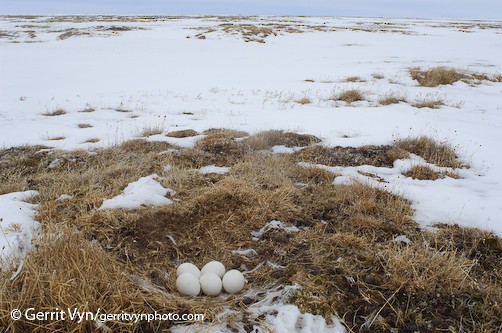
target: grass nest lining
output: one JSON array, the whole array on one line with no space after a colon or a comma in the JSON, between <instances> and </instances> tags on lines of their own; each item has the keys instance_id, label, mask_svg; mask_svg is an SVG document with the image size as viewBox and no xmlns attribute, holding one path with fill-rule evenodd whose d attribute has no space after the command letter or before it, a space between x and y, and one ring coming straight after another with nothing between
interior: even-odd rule
<instances>
[{"instance_id":1,"label":"grass nest lining","mask_svg":"<svg viewBox=\"0 0 502 333\"><path fill-rule=\"evenodd\" d=\"M174 286L176 266L185 260L200 265L210 260L221 260L228 267L247 271L248 288L263 290L275 286L298 284L301 288L288 300L302 310L328 318L337 314L351 332L458 330L482 332L500 330L502 314L502 241L498 236L474 229L440 225L436 233L419 229L409 202L401 197L361 184L333 185L334 174L316 167L304 168L297 165L299 161L332 165L362 165L391 166L396 159L405 157L411 152L450 165L456 160L436 157L442 150L430 148L425 139L388 146L353 148L321 148L313 137L280 132L266 132L235 141L240 132L219 129L208 132L194 149L177 148L167 143L135 140L90 154L85 151L55 151L50 154L37 147L25 147L0 151L0 193L32 189L41 192L35 200L40 204L37 218L44 227L44 238L26 260L24 268L14 281L9 281L10 272L2 272L0 287L1 310L0 325L8 330L77 332L97 330L95 323L64 321L43 322L11 321L10 309L31 307L47 309L88 305L84 310L104 309L108 312L152 312L205 313L207 323L214 322L225 306L243 312L261 299L260 294L250 297L241 294L220 298L203 297L187 298L178 296ZM127 184L152 173L163 176L162 185L176 190L177 203L156 208L146 207L135 210L97 211L103 200L119 194ZM168 330L173 322L133 323L107 323L113 332ZM255 241L251 235L273 219L300 229L296 233L270 229ZM278 144L306 147L297 153L288 155L263 154L263 150ZM225 175L202 174L193 169L209 164L228 166L232 169ZM249 318L243 321L248 331L260 320ZM256 255L247 256L233 251L253 248ZM54 159L62 160L58 168L47 168ZM393 240L400 235L406 235L410 244ZM55 201L63 193L74 197L64 201ZM178 153L163 154L174 147ZM172 168L168 173L163 170L168 163Z\"/></svg>"}]
</instances>

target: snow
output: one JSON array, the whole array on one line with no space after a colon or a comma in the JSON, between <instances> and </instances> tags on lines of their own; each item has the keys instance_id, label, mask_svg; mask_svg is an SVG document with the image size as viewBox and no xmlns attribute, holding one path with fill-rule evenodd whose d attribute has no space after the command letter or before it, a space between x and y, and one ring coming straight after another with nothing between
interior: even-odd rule
<instances>
[{"instance_id":1,"label":"snow","mask_svg":"<svg viewBox=\"0 0 502 333\"><path fill-rule=\"evenodd\" d=\"M296 148L287 147L283 145L276 145L271 148L272 153L277 154L292 154L296 151L300 149Z\"/></svg>"},{"instance_id":2,"label":"snow","mask_svg":"<svg viewBox=\"0 0 502 333\"><path fill-rule=\"evenodd\" d=\"M253 237L253 239L257 240L261 238L264 234L271 230L282 230L289 233L290 232L297 232L301 230L295 226L289 226L284 223L280 221L274 220L272 220L264 225L260 230L256 231L252 231L251 234Z\"/></svg>"},{"instance_id":3,"label":"snow","mask_svg":"<svg viewBox=\"0 0 502 333\"><path fill-rule=\"evenodd\" d=\"M40 224L35 219L37 205L25 202L39 193L35 191L26 191L24 192L17 192L0 195L0 270L4 267L8 269L12 268L16 264L21 264L26 256L32 249L32 238L40 232Z\"/></svg>"},{"instance_id":4,"label":"snow","mask_svg":"<svg viewBox=\"0 0 502 333\"><path fill-rule=\"evenodd\" d=\"M418 180L403 176L404 173L414 166L422 165L431 167L436 171L455 171L450 168L438 167L426 162L421 158L412 154L409 159L396 160L392 168L370 166L366 165L354 167L330 167L322 165L313 165L306 163L300 163L300 166L316 166L340 175L334 179L334 184L351 184L359 182L402 196L410 200L415 211L414 220L425 228L427 228L436 223L455 223L460 225L476 227L487 230L491 229L502 235L502 225L498 224L498 217L494 216L494 212L502 212L502 208L500 204L502 197L500 193L494 196L489 195L498 184L479 175L474 169L457 169L460 179L447 178L434 180ZM362 172L374 175L374 177L360 173Z\"/></svg>"},{"instance_id":5,"label":"snow","mask_svg":"<svg viewBox=\"0 0 502 333\"><path fill-rule=\"evenodd\" d=\"M105 199L102 204L99 210L122 208L129 209L135 209L144 206L160 206L173 203L173 201L165 197L169 193L173 196L176 192L171 189L163 187L157 180L162 179L156 174L145 176L136 181L131 183L123 190L122 194L116 196L110 199Z\"/></svg>"},{"instance_id":6,"label":"snow","mask_svg":"<svg viewBox=\"0 0 502 333\"><path fill-rule=\"evenodd\" d=\"M230 168L226 167L220 167L213 165L210 165L202 167L199 170L200 173L205 174L215 173L216 174L224 174L229 172L230 170Z\"/></svg>"},{"instance_id":7,"label":"snow","mask_svg":"<svg viewBox=\"0 0 502 333\"><path fill-rule=\"evenodd\" d=\"M332 324L328 324L322 316L314 315L307 313L301 313L297 306L283 303L299 287L294 285L281 288L276 287L267 291L265 298L256 303L250 305L246 312L247 317L255 320L260 317L264 317L264 319L258 319L260 322L260 326L254 325L252 333L257 333L275 332L280 333L345 333L346 331L339 319L333 316L331 319ZM218 332L225 333L247 333L242 325L234 325L220 324L206 325L195 323L190 325L182 325L176 326L171 329L173 333L193 333L197 332L206 333L214 333ZM227 307L218 317L216 321L223 321L223 318L233 316L241 319L243 315ZM264 291L251 289L247 292L245 297L253 298Z\"/></svg>"}]
</instances>

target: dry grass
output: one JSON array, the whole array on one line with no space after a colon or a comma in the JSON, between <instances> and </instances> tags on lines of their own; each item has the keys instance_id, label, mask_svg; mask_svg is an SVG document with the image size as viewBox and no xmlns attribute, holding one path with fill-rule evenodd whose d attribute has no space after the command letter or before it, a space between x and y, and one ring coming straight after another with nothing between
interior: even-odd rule
<instances>
[{"instance_id":1,"label":"dry grass","mask_svg":"<svg viewBox=\"0 0 502 333\"><path fill-rule=\"evenodd\" d=\"M344 81L345 82L349 82L347 83L352 82L352 83L359 82L365 82L367 81L363 79L358 76L349 76L351 77L347 77Z\"/></svg>"},{"instance_id":2,"label":"dry grass","mask_svg":"<svg viewBox=\"0 0 502 333\"><path fill-rule=\"evenodd\" d=\"M142 128L140 132L140 136L145 137L147 137L155 135L159 135L163 133L164 131L164 126L162 125L160 125L156 124L158 125L149 125Z\"/></svg>"},{"instance_id":3,"label":"dry grass","mask_svg":"<svg viewBox=\"0 0 502 333\"><path fill-rule=\"evenodd\" d=\"M98 138L90 138L85 141L83 142L86 143L96 143L100 141L100 139Z\"/></svg>"},{"instance_id":4,"label":"dry grass","mask_svg":"<svg viewBox=\"0 0 502 333\"><path fill-rule=\"evenodd\" d=\"M375 73L371 74L372 77L378 80L383 79L385 76L383 74L379 73Z\"/></svg>"},{"instance_id":5,"label":"dry grass","mask_svg":"<svg viewBox=\"0 0 502 333\"><path fill-rule=\"evenodd\" d=\"M365 146L356 148L352 147L339 147L329 148L321 146L312 146L295 153L293 156L296 160L304 162L319 164L330 166L346 166L371 165L381 167L392 167L395 160L400 159L407 158L408 154L402 149L391 146Z\"/></svg>"},{"instance_id":6,"label":"dry grass","mask_svg":"<svg viewBox=\"0 0 502 333\"><path fill-rule=\"evenodd\" d=\"M194 130L190 129L186 129L188 130L181 130L169 132L169 133L165 135L169 137L181 138L192 137L198 135L198 132Z\"/></svg>"},{"instance_id":7,"label":"dry grass","mask_svg":"<svg viewBox=\"0 0 502 333\"><path fill-rule=\"evenodd\" d=\"M93 112L97 111L93 108L89 106L87 106L87 107L79 111L80 112L87 113Z\"/></svg>"},{"instance_id":8,"label":"dry grass","mask_svg":"<svg viewBox=\"0 0 502 333\"><path fill-rule=\"evenodd\" d=\"M404 150L422 157L428 162L441 167L459 168L465 166L457 158L454 148L445 143L440 143L430 138L423 136L420 137L395 140L395 146Z\"/></svg>"},{"instance_id":9,"label":"dry grass","mask_svg":"<svg viewBox=\"0 0 502 333\"><path fill-rule=\"evenodd\" d=\"M296 103L304 105L307 104L311 104L312 102L310 98L306 96L304 97L303 97L297 100L295 100Z\"/></svg>"},{"instance_id":10,"label":"dry grass","mask_svg":"<svg viewBox=\"0 0 502 333\"><path fill-rule=\"evenodd\" d=\"M221 135L233 138L240 138L244 137L249 136L249 133L242 131L235 130L223 128L211 128L209 129L204 131L203 133L207 135Z\"/></svg>"},{"instance_id":11,"label":"dry grass","mask_svg":"<svg viewBox=\"0 0 502 333\"><path fill-rule=\"evenodd\" d=\"M411 104L413 107L420 108L426 108L437 109L445 105L445 103L443 99L436 97L435 99L434 97L426 96L426 97L419 99L415 101Z\"/></svg>"},{"instance_id":12,"label":"dry grass","mask_svg":"<svg viewBox=\"0 0 502 333\"><path fill-rule=\"evenodd\" d=\"M436 67L425 71L421 71L420 68L414 68L410 69L410 74L413 80L417 80L420 85L426 87L436 87L440 85L445 85L452 84L459 81L465 77L466 75L454 69L443 67Z\"/></svg>"},{"instance_id":13,"label":"dry grass","mask_svg":"<svg viewBox=\"0 0 502 333\"><path fill-rule=\"evenodd\" d=\"M46 309L76 307L93 312L99 307L108 312L202 312L210 322L225 307L242 311L263 298L262 293L246 298L241 294L229 297L179 297L174 287L176 265L185 260L200 265L213 258L223 261L227 267L253 271L246 274L247 288L262 289L295 283L301 287L289 301L305 311L329 318L338 314L351 332L410 331L445 331L494 332L500 329L502 294L502 240L495 235L458 227L440 227L437 233L419 229L409 202L398 196L361 184L333 185L334 174L319 168L300 168L298 160L314 163L320 161L341 165L388 165L405 152L395 147L367 147L355 150L319 149L312 138L277 131L250 137L256 144L235 141L236 131L217 129L208 132L194 149L180 149L178 154L158 154L173 147L166 142L129 141L119 146L87 152L40 151L40 147L25 147L0 151L0 193L7 191L37 190L41 193L35 200L40 206L37 218L43 225L45 238L28 257L21 272L14 281L8 281L9 271L0 278L0 326L8 331L61 332L96 331L97 327L92 321L14 322L9 318L12 307ZM129 183L152 173L163 175L162 185L178 191L174 205L133 210L97 211L103 200L119 194ZM109 322L112 332L136 332L169 331L170 322L132 323ZM297 145L299 141L307 146L305 154L279 155L256 153L253 147L261 149L280 142ZM273 219L304 229L294 234L272 229L256 241L251 234ZM193 170L193 165L231 165L231 172L225 175L205 175ZM257 254L252 257L234 255L231 250L254 248ZM247 331L260 324L261 318L246 318L244 324ZM405 235L413 242L408 245L391 241L398 235ZM416 153L420 149L409 141L400 145ZM46 167L55 159L62 160L61 166L52 170ZM63 193L74 197L65 201L54 201ZM260 264L266 261L283 266L278 268ZM150 290L146 291L138 278L150 284ZM173 167L168 174L162 172L166 163ZM424 150L433 157L438 151ZM229 321L231 329L238 327Z\"/></svg>"},{"instance_id":14,"label":"dry grass","mask_svg":"<svg viewBox=\"0 0 502 333\"><path fill-rule=\"evenodd\" d=\"M58 116L63 115L67 113L66 110L65 110L61 108L58 108L52 111L49 111L42 113L42 115L47 116Z\"/></svg>"},{"instance_id":15,"label":"dry grass","mask_svg":"<svg viewBox=\"0 0 502 333\"><path fill-rule=\"evenodd\" d=\"M63 136L57 136L53 137L48 137L48 140L53 141L58 141L63 140L66 138Z\"/></svg>"},{"instance_id":16,"label":"dry grass","mask_svg":"<svg viewBox=\"0 0 502 333\"><path fill-rule=\"evenodd\" d=\"M458 179L460 178L459 175L451 172L439 172L434 170L428 166L422 166L418 165L420 166L415 166L409 169L407 172L403 173L404 176L409 177L420 180L433 180L442 179L447 176L451 178Z\"/></svg>"},{"instance_id":17,"label":"dry grass","mask_svg":"<svg viewBox=\"0 0 502 333\"><path fill-rule=\"evenodd\" d=\"M287 147L303 147L320 142L320 139L312 135L300 134L290 132L286 132L278 130L270 130L268 131L260 132L253 135L248 138L244 139L242 142L245 146L254 151L261 150L266 150L278 145L283 145Z\"/></svg>"},{"instance_id":18,"label":"dry grass","mask_svg":"<svg viewBox=\"0 0 502 333\"><path fill-rule=\"evenodd\" d=\"M352 90L347 90L342 92L336 96L333 97L333 99L343 101L349 103L349 104L357 101L361 101L364 100L364 96L360 91L355 89L350 89Z\"/></svg>"},{"instance_id":19,"label":"dry grass","mask_svg":"<svg viewBox=\"0 0 502 333\"><path fill-rule=\"evenodd\" d=\"M436 87L440 85L448 85L460 81L470 84L478 84L482 81L500 82L500 75L495 75L489 76L484 74L444 67L435 67L424 71L419 68L414 68L410 69L410 76L422 86L427 87Z\"/></svg>"},{"instance_id":20,"label":"dry grass","mask_svg":"<svg viewBox=\"0 0 502 333\"><path fill-rule=\"evenodd\" d=\"M79 123L77 126L80 128L91 128L94 126L88 123Z\"/></svg>"},{"instance_id":21,"label":"dry grass","mask_svg":"<svg viewBox=\"0 0 502 333\"><path fill-rule=\"evenodd\" d=\"M406 97L396 93L388 93L379 99L378 103L381 105L385 105L398 104L401 102L406 102Z\"/></svg>"}]
</instances>

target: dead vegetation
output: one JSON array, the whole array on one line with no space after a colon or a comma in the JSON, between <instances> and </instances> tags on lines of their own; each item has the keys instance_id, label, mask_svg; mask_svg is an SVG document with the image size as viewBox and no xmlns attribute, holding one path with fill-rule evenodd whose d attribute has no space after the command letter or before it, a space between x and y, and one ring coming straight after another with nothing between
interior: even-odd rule
<instances>
[{"instance_id":1,"label":"dead vegetation","mask_svg":"<svg viewBox=\"0 0 502 333\"><path fill-rule=\"evenodd\" d=\"M79 123L77 126L80 128L84 129L85 128L91 128L94 126L88 123Z\"/></svg>"},{"instance_id":2,"label":"dead vegetation","mask_svg":"<svg viewBox=\"0 0 502 333\"><path fill-rule=\"evenodd\" d=\"M235 23L226 22L213 27L207 28L208 27L194 28L197 30L201 30L203 31L195 35L195 38L200 39L206 39L206 36L212 33L218 32L241 37L246 42L252 42L265 43L266 38L270 36L275 36L287 33L300 33L304 31L300 25L276 23L262 23L258 24L242 23L235 22Z\"/></svg>"},{"instance_id":3,"label":"dead vegetation","mask_svg":"<svg viewBox=\"0 0 502 333\"><path fill-rule=\"evenodd\" d=\"M90 138L86 140L85 139L84 143L96 143L100 141L100 139L98 138Z\"/></svg>"},{"instance_id":4,"label":"dead vegetation","mask_svg":"<svg viewBox=\"0 0 502 333\"><path fill-rule=\"evenodd\" d=\"M360 91L356 89L351 89L342 92L339 94L332 97L331 99L341 101L343 101L350 104L351 103L364 100L364 96L361 91Z\"/></svg>"},{"instance_id":5,"label":"dead vegetation","mask_svg":"<svg viewBox=\"0 0 502 333\"><path fill-rule=\"evenodd\" d=\"M395 160L399 159L408 158L407 152L399 148L392 146L365 146L357 148L351 147L337 147L329 148L321 146L311 146L294 154L295 158L299 161L325 165L330 166L346 166L369 165L380 167L392 167Z\"/></svg>"},{"instance_id":6,"label":"dead vegetation","mask_svg":"<svg viewBox=\"0 0 502 333\"><path fill-rule=\"evenodd\" d=\"M48 140L51 141L58 141L63 140L66 138L63 136L56 136L52 137L48 137Z\"/></svg>"},{"instance_id":7,"label":"dead vegetation","mask_svg":"<svg viewBox=\"0 0 502 333\"><path fill-rule=\"evenodd\" d=\"M320 142L320 139L312 135L306 134L301 134L290 132L286 132L279 130L270 130L268 131L260 132L243 140L242 144L251 150L255 151L262 150L266 150L271 148L274 146L283 145L287 147L303 147L311 145Z\"/></svg>"},{"instance_id":8,"label":"dead vegetation","mask_svg":"<svg viewBox=\"0 0 502 333\"><path fill-rule=\"evenodd\" d=\"M411 105L416 108L424 108L437 109L445 105L445 103L443 99L438 97L427 96L422 98L421 98L414 101Z\"/></svg>"},{"instance_id":9,"label":"dead vegetation","mask_svg":"<svg viewBox=\"0 0 502 333\"><path fill-rule=\"evenodd\" d=\"M47 116L58 116L66 114L68 112L64 109L62 108L58 108L56 109L51 111L47 111L43 113L42 114L42 115Z\"/></svg>"},{"instance_id":10,"label":"dead vegetation","mask_svg":"<svg viewBox=\"0 0 502 333\"><path fill-rule=\"evenodd\" d=\"M434 170L428 166L418 165L409 169L407 172L403 173L404 176L409 177L420 180L433 180L442 179L448 177L456 179L460 178L457 174L450 172L443 172Z\"/></svg>"},{"instance_id":11,"label":"dead vegetation","mask_svg":"<svg viewBox=\"0 0 502 333\"><path fill-rule=\"evenodd\" d=\"M441 67L434 67L427 70L422 70L419 68L410 68L410 74L412 79L417 81L421 87L436 87L440 85L450 85L456 82L462 81L468 84L478 84L484 81L500 82L500 75L489 76L485 74L476 73L465 70L461 70L453 68Z\"/></svg>"},{"instance_id":12,"label":"dead vegetation","mask_svg":"<svg viewBox=\"0 0 502 333\"><path fill-rule=\"evenodd\" d=\"M349 76L351 77L347 77L344 81L350 83L354 83L358 82L360 83L365 82L367 81L363 79L358 76Z\"/></svg>"},{"instance_id":13,"label":"dead vegetation","mask_svg":"<svg viewBox=\"0 0 502 333\"><path fill-rule=\"evenodd\" d=\"M432 139L424 136L419 136L421 137L413 138L399 139L395 141L395 146L399 148L422 157L429 163L442 167L458 168L466 166L458 160L455 149L446 143L439 143Z\"/></svg>"},{"instance_id":14,"label":"dead vegetation","mask_svg":"<svg viewBox=\"0 0 502 333\"><path fill-rule=\"evenodd\" d=\"M273 286L297 284L301 287L289 300L304 311L330 318L337 314L350 332L415 331L446 331L495 332L501 328L502 305L502 240L489 232L451 226L438 226L438 232L423 230L412 220L413 210L405 199L362 184L333 185L333 173L317 167L300 167L297 162L320 163L328 165L361 165L390 166L395 159L406 157L408 151L441 164L453 165L452 156L443 159L439 154L451 154L451 150L426 138L402 140L391 146L352 148L322 148L315 137L280 131L258 133L243 140L234 140L248 134L226 129L211 129L195 148L181 149L164 142L148 142L139 138L114 147L92 151L48 151L40 147L21 147L0 151L0 193L35 189L41 193L34 201L40 205L37 218L44 227L44 238L28 257L22 270L13 281L9 281L10 272L0 272L0 324L6 331L59 332L94 331L99 329L93 321L11 321L10 309L31 307L45 309L76 307L85 311L150 313L154 312L204 313L208 324L226 307L242 311L263 298L261 294L245 298L243 294L219 297L179 297L174 287L176 265L187 260L199 265L211 259L222 260L227 267L247 271L248 288L266 290ZM152 173L163 176L162 184L177 191L175 204L155 208L97 211L103 200L119 194L129 183ZM105 323L112 332L149 332L169 329L171 322L118 322ZM258 230L271 220L278 220L300 229L297 233L271 229L257 240L252 239L251 232ZM263 150L279 144L306 147L293 155L263 154ZM209 163L232 167L226 175L204 175L193 169ZM245 329L249 331L263 319L244 318ZM255 256L232 254L233 250L250 249L257 251ZM398 235L406 235L410 243L394 241ZM55 201L62 194L72 195L71 200ZM54 160L60 161L57 167L49 168ZM164 172L164 165L172 165L170 172Z\"/></svg>"},{"instance_id":15,"label":"dead vegetation","mask_svg":"<svg viewBox=\"0 0 502 333\"><path fill-rule=\"evenodd\" d=\"M181 130L169 132L169 133L165 135L169 137L181 138L192 137L198 135L198 132L194 130L190 129L186 129L188 130Z\"/></svg>"},{"instance_id":16,"label":"dead vegetation","mask_svg":"<svg viewBox=\"0 0 502 333\"><path fill-rule=\"evenodd\" d=\"M378 102L380 105L384 105L398 104L402 102L406 102L406 97L397 93L388 93L380 98Z\"/></svg>"},{"instance_id":17,"label":"dead vegetation","mask_svg":"<svg viewBox=\"0 0 502 333\"><path fill-rule=\"evenodd\" d=\"M157 124L155 125L151 125L145 126L141 129L140 134L140 136L145 137L147 137L155 135L159 135L163 133L164 131L164 126L161 124Z\"/></svg>"},{"instance_id":18,"label":"dead vegetation","mask_svg":"<svg viewBox=\"0 0 502 333\"><path fill-rule=\"evenodd\" d=\"M295 100L296 103L304 105L309 104L313 103L312 102L310 98L306 96L303 97L297 100Z\"/></svg>"}]
</instances>

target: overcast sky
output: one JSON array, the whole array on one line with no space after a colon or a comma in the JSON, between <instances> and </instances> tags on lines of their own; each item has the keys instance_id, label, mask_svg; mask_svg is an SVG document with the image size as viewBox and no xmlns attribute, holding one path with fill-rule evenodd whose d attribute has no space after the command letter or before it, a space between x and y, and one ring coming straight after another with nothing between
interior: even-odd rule
<instances>
[{"instance_id":1,"label":"overcast sky","mask_svg":"<svg viewBox=\"0 0 502 333\"><path fill-rule=\"evenodd\" d=\"M254 15L288 15L353 16L414 17L448 18L502 19L502 0L218 0L214 1L206 0L54 0L50 1L42 0L0 0L0 14L151 14L164 15L187 14L231 14Z\"/></svg>"}]
</instances>

